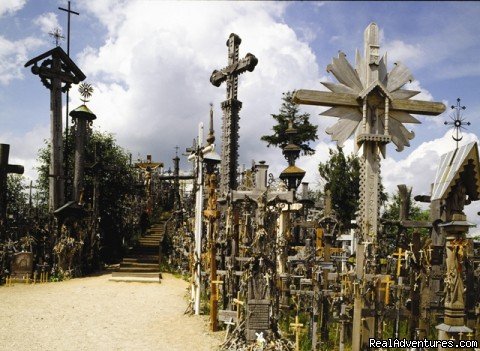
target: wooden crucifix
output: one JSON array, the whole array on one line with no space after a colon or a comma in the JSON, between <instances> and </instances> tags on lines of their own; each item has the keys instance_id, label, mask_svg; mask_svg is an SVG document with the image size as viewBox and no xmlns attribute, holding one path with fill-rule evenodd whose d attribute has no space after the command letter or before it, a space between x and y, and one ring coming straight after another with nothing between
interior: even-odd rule
<instances>
[{"instance_id":1,"label":"wooden crucifix","mask_svg":"<svg viewBox=\"0 0 480 351\"><path fill-rule=\"evenodd\" d=\"M20 165L13 165L9 164L9 158L10 144L0 144L0 242L4 239L4 235L6 222L7 212L7 174L24 174L24 167Z\"/></svg>"},{"instance_id":2,"label":"wooden crucifix","mask_svg":"<svg viewBox=\"0 0 480 351\"><path fill-rule=\"evenodd\" d=\"M227 88L226 100L221 103L223 112L222 133L222 152L220 188L220 192L223 194L227 193L229 189L235 190L237 186L237 181L239 125L239 112L242 106L242 102L237 100L238 94L238 76L247 71L252 72L259 61L255 56L249 53L243 59L239 60L239 47L241 40L238 35L231 33L226 44L228 48L228 66L220 70L214 70L210 78L210 82L215 86L219 87L221 83L226 82Z\"/></svg>"},{"instance_id":3,"label":"wooden crucifix","mask_svg":"<svg viewBox=\"0 0 480 351\"><path fill-rule=\"evenodd\" d=\"M346 55L341 52L326 69L337 78L339 83L321 83L332 92L324 92L308 90L298 90L293 97L294 103L332 107L321 114L327 116L338 117L339 121L325 131L341 145L355 132L356 150L363 146L359 215L357 222L359 226L359 238L357 246L357 260L356 271L357 279L363 279L365 274L371 273L364 270L366 258L364 242L372 242L374 258L376 254L379 209L380 153L385 156L387 143L392 142L397 146L397 151L401 151L405 146L409 146L409 140L413 139L414 133L407 130L402 123L421 123L410 114L437 115L445 111L445 106L438 102L427 102L409 99L420 92L401 89L405 84L413 79L408 69L398 62L391 72L387 71L387 56L379 57L379 29L375 23L371 23L364 32L364 58L356 51L356 68L353 68L346 59ZM362 311L365 301L360 295L356 295L354 312L352 350L357 351L366 344L369 337L373 337L373 318L365 316L366 324L362 323Z\"/></svg>"},{"instance_id":4,"label":"wooden crucifix","mask_svg":"<svg viewBox=\"0 0 480 351\"><path fill-rule=\"evenodd\" d=\"M31 70L33 74L39 75L44 86L50 90L51 145L49 175L49 210L54 211L64 204L65 200L64 190L64 186L63 143L62 133L63 131L61 114L62 110L62 98L61 94L69 89L72 84L78 84L86 78L84 74L68 56L61 47L57 47L28 61L24 67L32 66Z\"/></svg>"},{"instance_id":5,"label":"wooden crucifix","mask_svg":"<svg viewBox=\"0 0 480 351\"><path fill-rule=\"evenodd\" d=\"M151 155L147 155L147 161L143 162L135 163L135 167L140 169L144 171L144 183L147 195L147 203L146 212L150 215L152 212L153 208L152 185L151 179L153 171L160 167L164 167L164 164L160 162L152 162Z\"/></svg>"}]
</instances>

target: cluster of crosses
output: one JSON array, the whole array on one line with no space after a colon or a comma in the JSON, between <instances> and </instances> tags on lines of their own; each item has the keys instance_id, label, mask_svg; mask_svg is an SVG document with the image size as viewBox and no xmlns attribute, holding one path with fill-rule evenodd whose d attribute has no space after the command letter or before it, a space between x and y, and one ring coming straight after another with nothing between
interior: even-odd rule
<instances>
[{"instance_id":1,"label":"cluster of crosses","mask_svg":"<svg viewBox=\"0 0 480 351\"><path fill-rule=\"evenodd\" d=\"M412 188L399 184L401 207L398 221L380 222L380 162L391 142L401 151L414 136L403 124L420 123L413 115L437 116L446 110L442 103L412 100L419 92L402 88L414 78L405 66L397 62L389 73L386 55L379 56L379 29L374 22L365 29L363 56L357 51L353 68L342 51L327 68L339 82L322 83L329 91L297 90L294 96L295 103L331 107L320 115L338 118L338 122L326 130L340 146L353 135L356 152L361 153L360 202L355 231L341 234L329 192L320 206L308 198L308 183L301 183L306 172L294 164L300 155L300 147L294 142L297 131L292 120L287 130L291 141L282 149L288 165L277 178L270 174L265 161L256 162L251 169L238 172L239 115L243 103L238 100L238 79L241 74L254 71L259 60L251 53L239 59L240 36L232 33L227 41L228 66L211 74L210 82L216 86L226 83L226 100L222 102L222 143L221 158L215 150L212 109L208 136L203 143L203 124L193 146L188 149L188 159L194 163L194 174L183 179L194 179L195 206L183 209L179 193L179 156L174 157L175 170L173 175L163 175L161 179L174 181L174 210L176 231L169 233L174 237L183 230L182 223L190 222L191 235L184 236L187 243L176 240L176 248L187 252L191 276L191 312L202 314L202 302L208 297L211 330L226 328L223 350L299 350L302 342L309 342L313 351L331 343L329 329L336 323L340 350L350 344L353 351L367 349L370 338L382 339L387 336L385 320L395 320L394 335L400 336L400 322L407 320L410 339L427 338L435 327L441 340L478 338L480 311L480 256L466 234L471 226L464 213L464 206L480 198L480 167L477 143L469 143L442 156L430 195L417 195L416 200L430 203L430 220L421 222L409 220L409 204ZM61 94L87 78L59 46L25 63L51 92L51 145L49 179L49 211L57 218L54 242L85 218L96 218L94 205L92 217L83 205L86 140L89 126L96 117L85 104L91 93L89 85L81 85L85 103L70 113L75 122L75 167L72 199L66 202L61 109ZM155 201L152 192L152 174L164 164L152 161L151 157L134 165L143 172L143 184L146 190L145 212L151 216ZM23 173L23 167L8 164L9 145L0 144L0 194L5 194L7 173ZM414 230L410 240L398 240L396 250L386 253L379 238L387 225L397 227L399 238L406 238L405 231ZM31 258L22 255L12 265L18 273L31 270ZM0 196L0 241L4 237L6 199ZM94 241L95 228L87 225L83 239ZM91 168L98 173L107 169L97 161ZM428 238L420 236L420 228L428 228Z\"/></svg>"},{"instance_id":2,"label":"cluster of crosses","mask_svg":"<svg viewBox=\"0 0 480 351\"><path fill-rule=\"evenodd\" d=\"M341 52L326 69L336 77L338 83L321 83L331 91L297 90L294 96L295 103L331 107L320 115L338 117L338 122L325 131L341 145L354 134L356 151L361 153L360 207L357 215L356 228L352 233L341 233L328 192L320 208L308 198L308 183L300 185L305 172L295 165L301 149L294 143L295 127L291 122L287 131L291 138L283 150L289 166L276 178L268 174L268 165L262 160L249 169L238 173L238 147L239 113L242 103L237 100L238 76L246 71L254 71L257 59L251 54L240 60L238 55L239 37L232 33L228 40L228 67L213 72L210 81L217 87L224 81L227 86L227 98L222 104L222 158L214 152L212 122L206 147L200 133L197 146L190 156L199 170L206 164L206 175L198 170L195 220L194 251L191 262L192 312L200 315L203 295L209 296L210 326L215 331L224 326L226 333L222 349L235 350L256 348L278 350L300 349L301 339L315 350L331 343L328 327L336 323L340 351L350 344L354 351L369 347L369 338L387 338L386 320L395 321L393 335L399 337L401 321L408 321L408 335L413 340L431 336L432 330L437 330L439 340L470 339L478 336L479 300L478 253L466 235L471 225L463 211L465 205L478 199L480 193L478 147L476 143L467 144L443 155L429 195L420 195L415 199L430 203L430 219L426 221L409 221L409 206L412 189L400 184L401 210L397 221L380 220L380 161L386 154L386 145L392 142L400 152L415 135L404 127L404 123L421 123L413 115L437 116L446 110L444 104L410 99L420 92L402 88L414 78L405 66L397 62L389 73L386 56L379 57L379 28L373 23L366 28L363 57L357 50L355 69ZM387 253L379 238L387 226L398 228L397 249ZM206 210L203 199L203 184L207 187ZM421 228L429 230L429 238L421 237ZM202 222L207 222L207 231L203 231ZM407 229L414 233L406 237Z\"/></svg>"}]
</instances>

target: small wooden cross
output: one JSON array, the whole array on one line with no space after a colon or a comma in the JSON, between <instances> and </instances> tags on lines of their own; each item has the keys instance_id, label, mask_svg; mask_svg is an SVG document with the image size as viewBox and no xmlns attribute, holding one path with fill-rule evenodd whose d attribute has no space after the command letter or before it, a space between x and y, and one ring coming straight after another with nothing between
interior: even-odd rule
<instances>
[{"instance_id":1,"label":"small wooden cross","mask_svg":"<svg viewBox=\"0 0 480 351\"><path fill-rule=\"evenodd\" d=\"M300 351L300 333L303 328L304 324L300 323L299 324L299 319L297 314L295 317L295 323L290 323L290 328L293 328L296 338L296 345L295 349L296 351Z\"/></svg>"},{"instance_id":2,"label":"small wooden cross","mask_svg":"<svg viewBox=\"0 0 480 351\"><path fill-rule=\"evenodd\" d=\"M432 253L433 249L431 247L430 245L426 251L428 252L428 255L426 255L427 259L427 263L429 266L431 261L432 255Z\"/></svg>"},{"instance_id":3,"label":"small wooden cross","mask_svg":"<svg viewBox=\"0 0 480 351\"><path fill-rule=\"evenodd\" d=\"M385 291L385 300L384 298L385 305L388 305L390 302L390 287L394 282L394 281L390 279L390 275L387 275L385 279L382 281L380 282L385 284L385 288L381 288L379 289Z\"/></svg>"},{"instance_id":4,"label":"small wooden cross","mask_svg":"<svg viewBox=\"0 0 480 351\"><path fill-rule=\"evenodd\" d=\"M413 252L413 243L411 242L409 243L410 251Z\"/></svg>"},{"instance_id":5,"label":"small wooden cross","mask_svg":"<svg viewBox=\"0 0 480 351\"><path fill-rule=\"evenodd\" d=\"M227 341L231 326L235 325L237 323L233 322L233 318L231 318L227 321L223 321L225 322L223 323L227 325L226 330L224 341Z\"/></svg>"},{"instance_id":6,"label":"small wooden cross","mask_svg":"<svg viewBox=\"0 0 480 351\"><path fill-rule=\"evenodd\" d=\"M401 262L404 256L402 248L398 248L398 252L392 254L393 256L397 256L397 269L396 273L397 277L399 277L401 272Z\"/></svg>"},{"instance_id":7,"label":"small wooden cross","mask_svg":"<svg viewBox=\"0 0 480 351\"><path fill-rule=\"evenodd\" d=\"M213 280L212 282L211 280L211 284L212 292L215 287L216 287L216 291L217 297L219 293L219 289L218 285L223 284L223 281L217 280Z\"/></svg>"},{"instance_id":8,"label":"small wooden cross","mask_svg":"<svg viewBox=\"0 0 480 351\"><path fill-rule=\"evenodd\" d=\"M240 306L244 306L245 304L245 302L240 300L240 292L237 292L237 298L235 298L233 299L233 303L237 305L237 322L238 324L240 320L240 316L241 312Z\"/></svg>"},{"instance_id":9,"label":"small wooden cross","mask_svg":"<svg viewBox=\"0 0 480 351\"><path fill-rule=\"evenodd\" d=\"M344 292L345 293L349 291L349 288L351 284L351 282L347 274L344 274L342 278L342 284Z\"/></svg>"}]
</instances>

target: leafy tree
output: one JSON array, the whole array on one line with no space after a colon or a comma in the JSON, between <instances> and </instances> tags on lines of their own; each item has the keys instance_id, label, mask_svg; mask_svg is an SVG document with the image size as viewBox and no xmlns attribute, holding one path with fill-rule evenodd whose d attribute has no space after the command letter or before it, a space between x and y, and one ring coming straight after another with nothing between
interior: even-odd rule
<instances>
[{"instance_id":1,"label":"leafy tree","mask_svg":"<svg viewBox=\"0 0 480 351\"><path fill-rule=\"evenodd\" d=\"M94 181L97 176L99 195L99 228L104 248L103 257L107 262L117 259L120 255L121 246L126 234L131 233L133 229L133 223L136 219L132 209L133 199L137 192L134 168L129 165L129 156L124 149L117 144L112 134L93 131L88 139L85 158L86 162L84 189L84 200L87 206L92 206L94 194ZM46 203L48 196L48 174L50 158L49 145L46 141L46 146L39 150L38 188L42 201ZM74 152L73 147L69 147L69 174L73 175ZM97 162L101 162L104 169L95 175L89 167ZM67 201L71 199L73 183L67 180ZM73 138L74 132L69 133L70 145L74 145Z\"/></svg>"},{"instance_id":2,"label":"leafy tree","mask_svg":"<svg viewBox=\"0 0 480 351\"><path fill-rule=\"evenodd\" d=\"M7 175L7 215L9 219L10 224L17 225L23 223L25 223L28 215L28 197L26 191L25 179L22 175L12 174Z\"/></svg>"},{"instance_id":3,"label":"leafy tree","mask_svg":"<svg viewBox=\"0 0 480 351\"><path fill-rule=\"evenodd\" d=\"M387 204L384 212L382 215L382 219L386 220L395 221L399 220L400 204L400 198L398 190L390 199ZM423 210L418 206L414 204L411 197L408 198L409 203L408 207L410 212L407 215L408 220L419 221L428 221L430 212L427 210ZM387 225L384 230L387 238L392 238L396 246L401 238L399 236L400 233L406 233L404 240L410 242L411 236L413 229L403 230L400 228L391 225ZM424 238L429 236L429 231L425 228L420 228L419 231L422 237Z\"/></svg>"},{"instance_id":4,"label":"leafy tree","mask_svg":"<svg viewBox=\"0 0 480 351\"><path fill-rule=\"evenodd\" d=\"M337 146L337 150L329 149L330 158L327 162L319 164L319 170L320 176L326 181L325 190L329 189L331 193L332 207L335 211L338 219L344 229L349 228L351 220L355 219L355 213L358 208L359 189L360 169L360 165L358 157L352 153L346 157L342 148Z\"/></svg>"},{"instance_id":5,"label":"leafy tree","mask_svg":"<svg viewBox=\"0 0 480 351\"><path fill-rule=\"evenodd\" d=\"M282 98L283 102L279 112L279 114L271 114L277 124L272 127L274 133L271 135L265 135L261 137L261 140L267 142L267 147L273 146L278 147L283 147L289 143L289 136L285 133L288 127L288 122L292 120L295 128L297 129L298 133L293 140L301 149L305 155L313 155L316 151L310 147L310 142L318 139L317 132L317 126L311 124L309 120L310 114L306 113L300 114L298 105L293 102L293 96L294 92L284 92Z\"/></svg>"}]
</instances>

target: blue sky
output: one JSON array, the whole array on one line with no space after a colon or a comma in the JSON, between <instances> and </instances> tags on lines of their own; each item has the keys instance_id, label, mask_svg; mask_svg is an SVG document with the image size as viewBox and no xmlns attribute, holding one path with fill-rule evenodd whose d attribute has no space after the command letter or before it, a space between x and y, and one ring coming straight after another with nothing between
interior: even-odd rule
<instances>
[{"instance_id":1,"label":"blue sky","mask_svg":"<svg viewBox=\"0 0 480 351\"><path fill-rule=\"evenodd\" d=\"M465 117L472 123L463 141L476 141L480 126L475 117L479 115L480 51L480 2L470 2L188 2L86 0L72 2L72 6L81 16L72 16L71 55L96 90L89 106L97 115L96 128L114 133L120 143L136 157L152 154L154 159L170 163L176 145L187 148L195 136L198 122L207 122L210 101L214 103L217 141L219 137L221 115L220 102L224 99L225 87L215 88L208 82L211 72L226 65L227 56L225 42L232 31L241 36L240 57L251 51L260 61L253 72L240 77L239 98L243 102L240 125L240 163L250 165L252 159L267 161L276 176L286 165L279 149L266 148L259 138L268 132L273 124L270 114L278 112L282 92L295 89L322 89L319 81L336 80L326 72L326 67L341 49L353 64L355 49L363 48L363 31L370 22L377 22L381 31L381 52L387 51L389 66L399 60L411 69L415 80L410 86L423 92L415 98L445 102L449 107L459 97L466 106ZM36 154L49 134L49 94L38 78L23 66L26 61L52 48L53 43L47 32L59 25L66 36L66 14L56 8L67 6L67 1L47 0L4 0L0 5L0 142L11 144L11 160L25 165L26 174L33 179ZM397 183L412 185L415 193L428 193L440 155L454 147L450 131L443 124L451 112L449 108L444 116L420 118L423 125L409 126L416 134L409 147L399 154L390 146L381 171L388 191L393 191ZM323 130L335 122L333 118L317 117L322 108L304 107L319 127L319 140L315 144L316 156L302 158L298 164L308 171L307 180L314 186L320 186L316 169L319 162L327 159L329 147L334 146ZM80 104L75 87L71 93L71 109ZM346 150L352 150L352 143L347 141Z\"/></svg>"}]
</instances>

